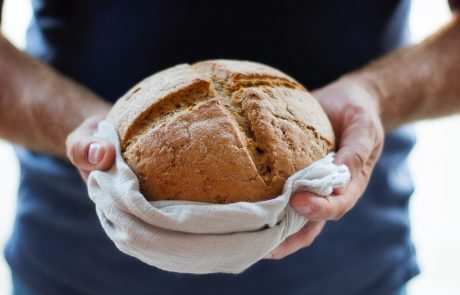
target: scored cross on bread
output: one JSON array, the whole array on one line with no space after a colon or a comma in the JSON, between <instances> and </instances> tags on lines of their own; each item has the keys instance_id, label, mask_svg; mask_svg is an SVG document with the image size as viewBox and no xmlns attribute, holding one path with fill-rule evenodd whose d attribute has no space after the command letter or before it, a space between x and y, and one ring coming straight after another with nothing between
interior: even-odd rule
<instances>
[{"instance_id":1,"label":"scored cross on bread","mask_svg":"<svg viewBox=\"0 0 460 295\"><path fill-rule=\"evenodd\" d=\"M119 135L123 158L139 179L140 190L148 200L182 200L215 203L232 203L240 201L254 202L272 198L281 194L284 183L289 176L325 156L335 148L334 134L330 122L318 102L297 81L276 69L255 62L225 60L209 60L190 65L182 64L157 73L140 82L118 100L108 115L107 120L114 125Z\"/></svg>"}]
</instances>

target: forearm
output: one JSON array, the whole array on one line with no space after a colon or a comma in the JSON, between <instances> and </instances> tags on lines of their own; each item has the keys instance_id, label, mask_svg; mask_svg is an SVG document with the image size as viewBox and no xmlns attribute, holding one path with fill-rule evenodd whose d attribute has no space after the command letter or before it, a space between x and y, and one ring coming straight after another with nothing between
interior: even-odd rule
<instances>
[{"instance_id":1,"label":"forearm","mask_svg":"<svg viewBox=\"0 0 460 295\"><path fill-rule=\"evenodd\" d=\"M111 106L89 90L66 78L55 71L48 66L33 59L21 52L8 42L4 37L0 36L0 137L23 145L36 151L49 153L61 156L65 156L65 140L68 134L80 124L87 117L98 114L105 114Z\"/></svg>"},{"instance_id":2,"label":"forearm","mask_svg":"<svg viewBox=\"0 0 460 295\"><path fill-rule=\"evenodd\" d=\"M452 20L438 32L419 44L395 52L370 64L359 70L343 77L345 79L351 79L361 83L378 99L383 125L387 131L408 122L421 119L438 117L455 113L460 111L460 19L458 15L454 15Z\"/></svg>"}]
</instances>

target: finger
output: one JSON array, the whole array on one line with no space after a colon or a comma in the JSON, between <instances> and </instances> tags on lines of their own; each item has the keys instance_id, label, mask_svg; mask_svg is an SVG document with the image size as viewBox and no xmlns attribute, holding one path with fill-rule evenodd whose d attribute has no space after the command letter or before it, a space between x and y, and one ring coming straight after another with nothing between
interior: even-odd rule
<instances>
[{"instance_id":1,"label":"finger","mask_svg":"<svg viewBox=\"0 0 460 295\"><path fill-rule=\"evenodd\" d=\"M351 177L350 181L346 187L339 190L335 190L334 195L325 197L306 192L300 192L293 195L290 200L290 204L295 210L304 215L307 219L316 221L325 220L336 220L342 217L346 212L352 208L364 191L371 171L377 158L371 155L376 153L372 151L376 148L375 138L367 124L360 117L354 117L359 121L349 121L350 124L343 133L341 145L336 155L336 164L344 164L350 169Z\"/></svg>"},{"instance_id":2,"label":"finger","mask_svg":"<svg viewBox=\"0 0 460 295\"><path fill-rule=\"evenodd\" d=\"M351 179L349 184L342 194L323 197L324 196L319 196L309 192L298 192L293 195L290 200L290 206L295 210L306 217L309 220L315 221L334 220L338 220L355 205L359 197L363 192L366 185L365 174L361 172L361 174Z\"/></svg>"},{"instance_id":3,"label":"finger","mask_svg":"<svg viewBox=\"0 0 460 295\"><path fill-rule=\"evenodd\" d=\"M115 149L113 145L106 141L92 136L94 130L97 122L87 120L67 138L66 144L67 148L67 155L71 162L78 168L85 171L100 170L106 170L110 168L114 161L115 155Z\"/></svg>"},{"instance_id":4,"label":"finger","mask_svg":"<svg viewBox=\"0 0 460 295\"><path fill-rule=\"evenodd\" d=\"M308 222L300 231L293 235L287 238L284 242L264 258L269 259L280 259L285 257L297 251L302 248L310 245L321 231L324 226L325 222Z\"/></svg>"},{"instance_id":5,"label":"finger","mask_svg":"<svg viewBox=\"0 0 460 295\"><path fill-rule=\"evenodd\" d=\"M78 136L69 141L68 152L67 154L72 163L78 168L85 171L100 170L107 170L112 166L115 156L115 150L112 144L103 140L88 136Z\"/></svg>"},{"instance_id":6,"label":"finger","mask_svg":"<svg viewBox=\"0 0 460 295\"><path fill-rule=\"evenodd\" d=\"M335 220L339 219L354 206L358 199L362 194L367 184L367 180L378 156L375 158L376 151L379 147L376 141L376 136L373 131L372 124L358 114L353 114L351 119L348 118L348 122L347 128L343 131L341 144L335 159L336 164L344 164L350 169L351 177L347 187L335 190L333 196L323 197L309 193L303 192L295 194L291 197L290 203L293 208L310 220L318 221L323 220Z\"/></svg>"},{"instance_id":7,"label":"finger","mask_svg":"<svg viewBox=\"0 0 460 295\"><path fill-rule=\"evenodd\" d=\"M352 123L345 128L342 133L340 146L336 154L335 159L335 164L345 164L349 169L352 177L356 176L363 170L371 155L376 145L375 136L372 125L364 121L365 119L361 119Z\"/></svg>"}]
</instances>

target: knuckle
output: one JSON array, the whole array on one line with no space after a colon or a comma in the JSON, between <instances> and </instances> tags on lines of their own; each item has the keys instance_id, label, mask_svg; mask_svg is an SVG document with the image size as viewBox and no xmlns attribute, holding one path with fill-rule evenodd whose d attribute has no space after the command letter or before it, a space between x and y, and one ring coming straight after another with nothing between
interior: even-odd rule
<instances>
[{"instance_id":1,"label":"knuckle","mask_svg":"<svg viewBox=\"0 0 460 295\"><path fill-rule=\"evenodd\" d=\"M354 104L349 104L351 105L348 105L344 113L344 119L347 125L348 124L358 121L362 121L366 116L362 116L365 112L364 108L362 106Z\"/></svg>"},{"instance_id":2,"label":"knuckle","mask_svg":"<svg viewBox=\"0 0 460 295\"><path fill-rule=\"evenodd\" d=\"M384 141L382 140L377 139L376 142L374 149L374 151L378 154L376 155L380 155L383 149L384 143Z\"/></svg>"},{"instance_id":3,"label":"knuckle","mask_svg":"<svg viewBox=\"0 0 460 295\"><path fill-rule=\"evenodd\" d=\"M385 132L383 126L380 120L378 118L374 123L374 128L372 128L373 133L374 141L377 147L378 146L380 145L383 146L383 141L384 143Z\"/></svg>"},{"instance_id":4,"label":"knuckle","mask_svg":"<svg viewBox=\"0 0 460 295\"><path fill-rule=\"evenodd\" d=\"M304 245L301 247L303 248L311 246L314 240L314 238L310 238L306 241L305 241Z\"/></svg>"},{"instance_id":5,"label":"knuckle","mask_svg":"<svg viewBox=\"0 0 460 295\"><path fill-rule=\"evenodd\" d=\"M339 209L335 215L332 220L336 221L339 220L346 214L347 210L344 208L340 208L342 209Z\"/></svg>"},{"instance_id":6,"label":"knuckle","mask_svg":"<svg viewBox=\"0 0 460 295\"><path fill-rule=\"evenodd\" d=\"M384 132L382 129L382 133L376 136L376 138L375 143L376 141L375 147L375 151L377 151L377 154L380 155L383 149L384 145Z\"/></svg>"},{"instance_id":7,"label":"knuckle","mask_svg":"<svg viewBox=\"0 0 460 295\"><path fill-rule=\"evenodd\" d=\"M378 138L381 138L382 140L382 142L385 134L385 131L382 123L380 119L381 118L377 118L375 123L376 127L375 129L377 134Z\"/></svg>"},{"instance_id":8,"label":"knuckle","mask_svg":"<svg viewBox=\"0 0 460 295\"><path fill-rule=\"evenodd\" d=\"M366 180L366 181L370 179L372 171L374 164L375 163L367 163L365 169L364 169L360 171L360 175L362 178L362 179Z\"/></svg>"},{"instance_id":9,"label":"knuckle","mask_svg":"<svg viewBox=\"0 0 460 295\"><path fill-rule=\"evenodd\" d=\"M356 203L358 198L361 196L358 195L353 197L355 197L355 200L348 203L347 206L344 211L343 214L344 216L347 213L351 210L352 210L352 209Z\"/></svg>"},{"instance_id":10,"label":"knuckle","mask_svg":"<svg viewBox=\"0 0 460 295\"><path fill-rule=\"evenodd\" d=\"M346 198L342 204L338 207L336 209L331 220L337 221L338 220L342 218L348 211L351 205L350 204L352 203L349 197L346 197L345 195L342 197Z\"/></svg>"},{"instance_id":11,"label":"knuckle","mask_svg":"<svg viewBox=\"0 0 460 295\"><path fill-rule=\"evenodd\" d=\"M342 196L346 199L340 208L337 209L332 219L330 219L336 221L342 219L354 206L356 202L359 197L359 195L351 195L350 193Z\"/></svg>"},{"instance_id":12,"label":"knuckle","mask_svg":"<svg viewBox=\"0 0 460 295\"><path fill-rule=\"evenodd\" d=\"M324 215L327 215L328 213L328 209L321 206L317 204L312 204L309 206L309 210L308 215L311 219L315 219L319 218Z\"/></svg>"},{"instance_id":13,"label":"knuckle","mask_svg":"<svg viewBox=\"0 0 460 295\"><path fill-rule=\"evenodd\" d=\"M347 106L347 115L354 115L366 113L366 109L365 108L360 102L356 101L353 100L352 102L351 100Z\"/></svg>"},{"instance_id":14,"label":"knuckle","mask_svg":"<svg viewBox=\"0 0 460 295\"><path fill-rule=\"evenodd\" d=\"M87 140L82 140L74 143L71 147L72 163L78 167L79 166L85 163L88 156L88 146L89 144Z\"/></svg>"},{"instance_id":15,"label":"knuckle","mask_svg":"<svg viewBox=\"0 0 460 295\"><path fill-rule=\"evenodd\" d=\"M327 220L334 216L335 206L331 202L331 201L326 198L323 198L324 202L317 204L311 206L311 211L309 215L310 219L314 221Z\"/></svg>"},{"instance_id":16,"label":"knuckle","mask_svg":"<svg viewBox=\"0 0 460 295\"><path fill-rule=\"evenodd\" d=\"M359 149L354 150L356 151L351 151L349 154L349 159L351 166L355 168L355 171L361 171L364 167L366 163L366 158L365 160L364 152Z\"/></svg>"},{"instance_id":17,"label":"knuckle","mask_svg":"<svg viewBox=\"0 0 460 295\"><path fill-rule=\"evenodd\" d=\"M360 117L360 121L362 124L364 128L365 126L368 130L372 131L376 131L377 130L376 125L376 120L371 116L367 114L362 114L362 116Z\"/></svg>"}]
</instances>

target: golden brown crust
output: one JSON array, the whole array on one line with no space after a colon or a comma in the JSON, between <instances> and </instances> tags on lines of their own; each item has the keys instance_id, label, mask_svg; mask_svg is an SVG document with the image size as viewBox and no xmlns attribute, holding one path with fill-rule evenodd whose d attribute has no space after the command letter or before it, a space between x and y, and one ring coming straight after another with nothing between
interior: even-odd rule
<instances>
[{"instance_id":1,"label":"golden brown crust","mask_svg":"<svg viewBox=\"0 0 460 295\"><path fill-rule=\"evenodd\" d=\"M271 198L280 194L285 181L292 174L324 156L334 149L334 136L330 123L316 100L297 81L277 70L257 63L225 60L203 61L192 65L180 65L155 74L138 84L117 102L107 118L116 128L119 133L124 159L139 178L142 193L150 200L185 200L215 203L231 203L239 201L257 201Z\"/></svg>"},{"instance_id":2,"label":"golden brown crust","mask_svg":"<svg viewBox=\"0 0 460 295\"><path fill-rule=\"evenodd\" d=\"M186 64L181 64L159 72L145 79L136 85L121 98L116 103L108 115L107 120L113 124L119 133L120 139L122 146L127 142L132 134L145 126L145 122L157 118L148 118L149 112L155 116L158 111L162 115L170 111L174 111L176 100L175 98L179 96L183 97L187 92L198 92L198 95L186 95L184 99L188 98L191 100L200 99L203 94L208 95L210 82L203 77ZM167 110L157 110L164 105Z\"/></svg>"}]
</instances>

